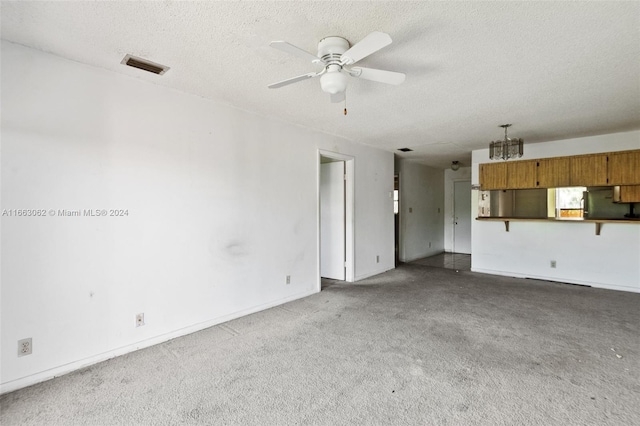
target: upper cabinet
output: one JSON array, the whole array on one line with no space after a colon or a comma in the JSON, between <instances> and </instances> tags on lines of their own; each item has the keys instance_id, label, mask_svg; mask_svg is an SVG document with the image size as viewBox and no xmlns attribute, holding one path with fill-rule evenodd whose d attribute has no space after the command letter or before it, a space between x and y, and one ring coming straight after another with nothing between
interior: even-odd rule
<instances>
[{"instance_id":1,"label":"upper cabinet","mask_svg":"<svg viewBox=\"0 0 640 426\"><path fill-rule=\"evenodd\" d=\"M614 186L614 192L613 201L621 203L640 203L640 185L624 185L622 186Z\"/></svg>"},{"instance_id":2,"label":"upper cabinet","mask_svg":"<svg viewBox=\"0 0 640 426\"><path fill-rule=\"evenodd\" d=\"M571 179L570 166L571 162L569 157L557 157L555 158L550 158L537 160L537 169L536 174L537 176L536 187L541 188L549 188L570 186L570 177Z\"/></svg>"},{"instance_id":3,"label":"upper cabinet","mask_svg":"<svg viewBox=\"0 0 640 426\"><path fill-rule=\"evenodd\" d=\"M536 188L536 160L526 160L522 161L507 162L507 184L509 189L525 189Z\"/></svg>"},{"instance_id":4,"label":"upper cabinet","mask_svg":"<svg viewBox=\"0 0 640 426\"><path fill-rule=\"evenodd\" d=\"M480 185L482 190L508 189L548 188L571 186L601 186L640 185L640 150L618 152L529 160L512 161L501 163L494 163L480 164Z\"/></svg>"},{"instance_id":5,"label":"upper cabinet","mask_svg":"<svg viewBox=\"0 0 640 426\"><path fill-rule=\"evenodd\" d=\"M601 154L585 155L569 157L571 174L570 181L568 186L608 186L607 166L608 162L608 154Z\"/></svg>"},{"instance_id":6,"label":"upper cabinet","mask_svg":"<svg viewBox=\"0 0 640 426\"><path fill-rule=\"evenodd\" d=\"M480 164L480 182L482 190L509 189L519 189L536 188L536 160L526 160L524 161L503 162Z\"/></svg>"},{"instance_id":7,"label":"upper cabinet","mask_svg":"<svg viewBox=\"0 0 640 426\"><path fill-rule=\"evenodd\" d=\"M507 188L507 163L502 162L500 163L492 163L480 164L480 182L482 190L488 190L503 189Z\"/></svg>"},{"instance_id":8,"label":"upper cabinet","mask_svg":"<svg viewBox=\"0 0 640 426\"><path fill-rule=\"evenodd\" d=\"M632 185L640 183L640 150L632 151L609 153L609 165L608 169L609 175L609 185Z\"/></svg>"}]
</instances>

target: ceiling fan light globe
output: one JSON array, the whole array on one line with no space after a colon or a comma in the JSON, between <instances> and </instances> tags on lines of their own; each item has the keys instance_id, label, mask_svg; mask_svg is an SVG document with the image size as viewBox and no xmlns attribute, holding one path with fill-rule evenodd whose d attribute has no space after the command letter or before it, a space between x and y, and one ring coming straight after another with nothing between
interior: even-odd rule
<instances>
[{"instance_id":1,"label":"ceiling fan light globe","mask_svg":"<svg viewBox=\"0 0 640 426\"><path fill-rule=\"evenodd\" d=\"M347 80L347 76L341 72L330 72L321 76L320 81L322 90L326 93L333 94L342 92L346 90Z\"/></svg>"}]
</instances>

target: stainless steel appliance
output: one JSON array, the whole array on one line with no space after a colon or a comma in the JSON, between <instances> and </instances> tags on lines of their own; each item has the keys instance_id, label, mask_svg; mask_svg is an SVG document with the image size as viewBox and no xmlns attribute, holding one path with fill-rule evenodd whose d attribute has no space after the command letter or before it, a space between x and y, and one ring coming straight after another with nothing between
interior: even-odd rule
<instances>
[{"instance_id":1,"label":"stainless steel appliance","mask_svg":"<svg viewBox=\"0 0 640 426\"><path fill-rule=\"evenodd\" d=\"M629 211L629 206L626 204L614 203L613 187L588 187L586 191L583 193L584 205L584 217L594 219L622 219Z\"/></svg>"}]
</instances>

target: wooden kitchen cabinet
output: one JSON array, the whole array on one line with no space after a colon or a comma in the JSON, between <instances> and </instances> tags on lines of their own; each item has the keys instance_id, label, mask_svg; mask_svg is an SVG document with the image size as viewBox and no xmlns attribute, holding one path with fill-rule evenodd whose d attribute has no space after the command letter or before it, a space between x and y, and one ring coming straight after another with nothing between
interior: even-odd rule
<instances>
[{"instance_id":1,"label":"wooden kitchen cabinet","mask_svg":"<svg viewBox=\"0 0 640 426\"><path fill-rule=\"evenodd\" d=\"M523 189L536 188L536 178L537 160L525 160L523 161L519 161L507 162L507 189Z\"/></svg>"},{"instance_id":2,"label":"wooden kitchen cabinet","mask_svg":"<svg viewBox=\"0 0 640 426\"><path fill-rule=\"evenodd\" d=\"M608 154L593 154L591 155L584 155L568 157L570 161L570 177L569 186L608 186L608 172Z\"/></svg>"},{"instance_id":3,"label":"wooden kitchen cabinet","mask_svg":"<svg viewBox=\"0 0 640 426\"><path fill-rule=\"evenodd\" d=\"M482 190L507 189L507 163L502 162L500 163L492 163L480 164L479 175L479 180Z\"/></svg>"},{"instance_id":4,"label":"wooden kitchen cabinet","mask_svg":"<svg viewBox=\"0 0 640 426\"><path fill-rule=\"evenodd\" d=\"M640 203L640 185L625 185L615 187L614 194L614 201L621 203Z\"/></svg>"},{"instance_id":5,"label":"wooden kitchen cabinet","mask_svg":"<svg viewBox=\"0 0 640 426\"><path fill-rule=\"evenodd\" d=\"M518 161L495 163L480 164L480 174L479 179L482 190L527 189L536 188L537 160L524 160Z\"/></svg>"},{"instance_id":6,"label":"wooden kitchen cabinet","mask_svg":"<svg viewBox=\"0 0 640 426\"><path fill-rule=\"evenodd\" d=\"M569 157L556 157L537 160L536 185L537 188L547 188L566 187L571 185L571 171L570 166L571 162Z\"/></svg>"},{"instance_id":7,"label":"wooden kitchen cabinet","mask_svg":"<svg viewBox=\"0 0 640 426\"><path fill-rule=\"evenodd\" d=\"M623 190L628 197L636 197L636 189L630 189L635 186L640 187L640 150L629 151L529 160L514 161L480 164L480 180L481 190L510 189L551 188L573 186L625 186L630 187Z\"/></svg>"},{"instance_id":8,"label":"wooden kitchen cabinet","mask_svg":"<svg viewBox=\"0 0 640 426\"><path fill-rule=\"evenodd\" d=\"M626 151L609 153L609 160L608 171L609 185L636 185L640 184L640 150L634 151Z\"/></svg>"}]
</instances>

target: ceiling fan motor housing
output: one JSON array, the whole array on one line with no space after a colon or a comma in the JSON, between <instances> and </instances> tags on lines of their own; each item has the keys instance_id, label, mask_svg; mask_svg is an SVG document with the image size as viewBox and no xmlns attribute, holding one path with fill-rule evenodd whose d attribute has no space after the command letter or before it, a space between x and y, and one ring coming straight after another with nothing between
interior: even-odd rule
<instances>
[{"instance_id":1,"label":"ceiling fan motor housing","mask_svg":"<svg viewBox=\"0 0 640 426\"><path fill-rule=\"evenodd\" d=\"M340 56L349 49L350 45L348 41L342 37L334 36L329 36L331 37L326 37L320 40L318 44L318 57L322 59L326 64L328 64L334 61L336 62L340 62Z\"/></svg>"},{"instance_id":2,"label":"ceiling fan motor housing","mask_svg":"<svg viewBox=\"0 0 640 426\"><path fill-rule=\"evenodd\" d=\"M320 81L322 90L327 93L334 94L346 91L347 77L342 71L342 66L340 62L341 55L348 50L350 46L348 41L341 37L333 36L323 38L318 45L318 56L326 65L326 73L321 76Z\"/></svg>"}]
</instances>

